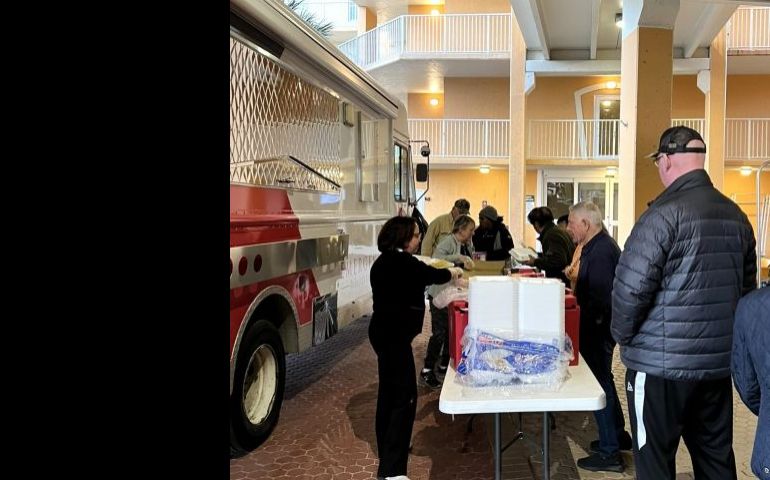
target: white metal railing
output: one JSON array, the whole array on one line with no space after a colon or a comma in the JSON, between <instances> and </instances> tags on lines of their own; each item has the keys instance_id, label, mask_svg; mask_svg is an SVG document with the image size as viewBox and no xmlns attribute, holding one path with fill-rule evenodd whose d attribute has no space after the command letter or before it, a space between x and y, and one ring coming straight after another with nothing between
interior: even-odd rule
<instances>
[{"instance_id":1,"label":"white metal railing","mask_svg":"<svg viewBox=\"0 0 770 480\"><path fill-rule=\"evenodd\" d=\"M616 159L618 155L618 120L530 120L528 136L528 158L535 159Z\"/></svg>"},{"instance_id":2,"label":"white metal railing","mask_svg":"<svg viewBox=\"0 0 770 480\"><path fill-rule=\"evenodd\" d=\"M770 158L770 118L759 118L749 119L734 118L730 119L726 119L725 132L725 159L756 160Z\"/></svg>"},{"instance_id":3,"label":"white metal railing","mask_svg":"<svg viewBox=\"0 0 770 480\"><path fill-rule=\"evenodd\" d=\"M433 56L455 55L507 56L511 48L510 14L452 14L450 15L408 15L400 16L346 42L339 45L339 49L360 66L364 68L371 68L403 56L418 56L426 54Z\"/></svg>"},{"instance_id":4,"label":"white metal railing","mask_svg":"<svg viewBox=\"0 0 770 480\"><path fill-rule=\"evenodd\" d=\"M705 137L705 119L672 119L671 126L685 126L693 129L700 133Z\"/></svg>"},{"instance_id":5,"label":"white metal railing","mask_svg":"<svg viewBox=\"0 0 770 480\"><path fill-rule=\"evenodd\" d=\"M436 157L469 158L505 158L509 157L510 121L506 119L501 120L493 119L409 119L409 132L411 138L429 140L431 147L431 156Z\"/></svg>"},{"instance_id":6,"label":"white metal railing","mask_svg":"<svg viewBox=\"0 0 770 480\"><path fill-rule=\"evenodd\" d=\"M755 7L739 7L735 12L728 23L727 34L727 47L729 53L736 53L735 50L753 51L762 50L766 51L770 50L770 7Z\"/></svg>"}]
</instances>

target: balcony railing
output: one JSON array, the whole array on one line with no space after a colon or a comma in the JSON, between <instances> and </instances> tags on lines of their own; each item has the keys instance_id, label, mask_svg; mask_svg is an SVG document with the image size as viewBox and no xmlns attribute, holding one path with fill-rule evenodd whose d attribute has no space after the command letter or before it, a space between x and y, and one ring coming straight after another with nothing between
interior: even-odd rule
<instances>
[{"instance_id":1,"label":"balcony railing","mask_svg":"<svg viewBox=\"0 0 770 480\"><path fill-rule=\"evenodd\" d=\"M728 23L727 36L727 44L728 52L732 54L739 53L770 53L770 7L739 7L735 12Z\"/></svg>"},{"instance_id":2,"label":"balcony railing","mask_svg":"<svg viewBox=\"0 0 770 480\"><path fill-rule=\"evenodd\" d=\"M618 160L619 120L529 120L527 159L538 160ZM409 119L409 132L412 139L428 140L431 145L432 157L446 159L508 159L510 150L510 122L506 119ZM731 118L725 121L725 160L760 160L770 158L770 118L750 119ZM671 125L684 125L704 133L705 119L672 119Z\"/></svg>"},{"instance_id":3,"label":"balcony railing","mask_svg":"<svg viewBox=\"0 0 770 480\"><path fill-rule=\"evenodd\" d=\"M531 120L529 124L528 141L528 159L536 159L613 160L618 158L618 146L619 120ZM725 121L725 160L757 160L770 158L770 118L751 119L732 118ZM672 119L671 125L685 125L700 132L704 131L705 123L704 119Z\"/></svg>"},{"instance_id":4,"label":"balcony railing","mask_svg":"<svg viewBox=\"0 0 770 480\"><path fill-rule=\"evenodd\" d=\"M432 157L451 158L509 158L509 147L510 121L506 119L502 120L488 119L409 119L409 131L412 139L427 139L430 143Z\"/></svg>"},{"instance_id":5,"label":"balcony railing","mask_svg":"<svg viewBox=\"0 0 770 480\"><path fill-rule=\"evenodd\" d=\"M726 120L725 141L725 159L750 160L770 159L770 119L743 119L735 118Z\"/></svg>"},{"instance_id":6,"label":"balcony railing","mask_svg":"<svg viewBox=\"0 0 770 480\"><path fill-rule=\"evenodd\" d=\"M510 14L459 14L455 15L408 15L400 16L340 45L339 49L362 68L373 68L400 58L443 57L455 58L468 56L489 58L494 57L508 58L511 46Z\"/></svg>"}]
</instances>

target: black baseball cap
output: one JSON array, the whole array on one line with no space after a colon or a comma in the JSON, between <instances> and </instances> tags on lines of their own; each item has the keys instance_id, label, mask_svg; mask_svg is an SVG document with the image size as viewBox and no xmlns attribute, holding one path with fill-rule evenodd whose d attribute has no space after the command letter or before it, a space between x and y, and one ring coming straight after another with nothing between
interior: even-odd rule
<instances>
[{"instance_id":1,"label":"black baseball cap","mask_svg":"<svg viewBox=\"0 0 770 480\"><path fill-rule=\"evenodd\" d=\"M706 153L706 147L687 147L686 145L692 140L699 140L705 144L705 142L699 133L695 130L685 126L679 125L665 130L661 136L658 150L648 155L647 158L656 158L661 154L671 154L688 152L699 153Z\"/></svg>"}]
</instances>

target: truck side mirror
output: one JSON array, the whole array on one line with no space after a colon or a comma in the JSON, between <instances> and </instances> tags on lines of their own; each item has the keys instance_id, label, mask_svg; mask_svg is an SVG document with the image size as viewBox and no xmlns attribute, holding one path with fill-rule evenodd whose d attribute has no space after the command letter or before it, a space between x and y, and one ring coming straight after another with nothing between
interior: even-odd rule
<instances>
[{"instance_id":1,"label":"truck side mirror","mask_svg":"<svg viewBox=\"0 0 770 480\"><path fill-rule=\"evenodd\" d=\"M428 165L426 164L417 164L416 167L416 181L419 182L424 182L428 180Z\"/></svg>"}]
</instances>

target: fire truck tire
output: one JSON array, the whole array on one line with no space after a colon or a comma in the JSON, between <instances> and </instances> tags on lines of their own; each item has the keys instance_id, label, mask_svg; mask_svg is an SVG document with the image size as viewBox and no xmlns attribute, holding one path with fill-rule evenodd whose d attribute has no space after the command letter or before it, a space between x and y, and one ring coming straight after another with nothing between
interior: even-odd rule
<instances>
[{"instance_id":1,"label":"fire truck tire","mask_svg":"<svg viewBox=\"0 0 770 480\"><path fill-rule=\"evenodd\" d=\"M278 421L284 393L285 377L285 356L282 341L278 330L267 320L258 320L249 329L240 346L235 366L233 388L231 396L230 419L231 457L242 456L261 445L270 435Z\"/></svg>"}]
</instances>

